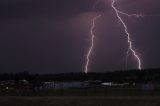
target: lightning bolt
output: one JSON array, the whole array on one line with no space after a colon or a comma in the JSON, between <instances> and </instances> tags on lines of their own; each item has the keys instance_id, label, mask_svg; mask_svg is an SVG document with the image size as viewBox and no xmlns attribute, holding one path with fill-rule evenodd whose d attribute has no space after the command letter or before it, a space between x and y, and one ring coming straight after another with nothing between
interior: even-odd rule
<instances>
[{"instance_id":1,"label":"lightning bolt","mask_svg":"<svg viewBox=\"0 0 160 106\"><path fill-rule=\"evenodd\" d=\"M125 15L129 17L133 16L136 17L144 17L142 15L132 14L130 15L126 13L120 11L114 6L115 2L115 0L113 0L112 3L112 5L111 5L115 12L117 17L122 24L124 28L124 30L127 36L127 39L129 46L127 53L127 58L128 56L129 51L132 52L133 56L136 58L137 62L138 69L141 70L142 68L141 64L141 60L137 53L136 52L133 47L133 43L132 42L130 32L129 34L127 26L121 17L120 14Z\"/></svg>"},{"instance_id":2,"label":"lightning bolt","mask_svg":"<svg viewBox=\"0 0 160 106\"><path fill-rule=\"evenodd\" d=\"M95 36L94 32L95 24L96 20L101 17L101 15L97 15L99 16L94 17L92 21L92 26L90 31L91 37L91 45L87 53L86 60L85 69L85 73L88 73L88 67L90 62L90 58L92 51L94 47L94 40Z\"/></svg>"},{"instance_id":3,"label":"lightning bolt","mask_svg":"<svg viewBox=\"0 0 160 106\"><path fill-rule=\"evenodd\" d=\"M145 17L141 14L128 14L121 11L117 10L118 13L125 15L129 17L137 17L135 18Z\"/></svg>"},{"instance_id":4,"label":"lightning bolt","mask_svg":"<svg viewBox=\"0 0 160 106\"><path fill-rule=\"evenodd\" d=\"M126 62L125 67L127 70L128 64L128 58L130 50L129 47L126 53Z\"/></svg>"}]
</instances>

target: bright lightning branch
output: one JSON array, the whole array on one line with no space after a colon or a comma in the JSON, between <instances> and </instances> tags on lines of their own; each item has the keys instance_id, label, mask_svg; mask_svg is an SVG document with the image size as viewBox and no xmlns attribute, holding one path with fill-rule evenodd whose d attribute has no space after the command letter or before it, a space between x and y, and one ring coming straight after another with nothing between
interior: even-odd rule
<instances>
[{"instance_id":1,"label":"bright lightning branch","mask_svg":"<svg viewBox=\"0 0 160 106\"><path fill-rule=\"evenodd\" d=\"M124 30L127 36L128 46L129 47L127 52L127 56L129 52L130 51L136 59L137 61L137 65L139 70L143 69L142 68L141 64L141 60L137 53L136 52L133 47L133 43L132 42L130 32L129 34L127 26L121 17L120 14L125 15L129 17L133 17L131 16L138 17L144 17L142 15L132 14L130 15L126 13L120 11L114 6L115 2L115 0L113 0L112 3L112 8L113 8L115 12L117 17L122 24L124 28Z\"/></svg>"},{"instance_id":2,"label":"bright lightning branch","mask_svg":"<svg viewBox=\"0 0 160 106\"><path fill-rule=\"evenodd\" d=\"M85 71L83 72L88 73L88 68L89 70L88 66L89 68L90 58L90 57L94 47L94 40L95 36L94 32L95 24L96 20L100 18L101 16L102 15L97 15L99 16L94 17L92 21L92 26L90 31L91 35L91 45L87 53L86 58Z\"/></svg>"}]
</instances>

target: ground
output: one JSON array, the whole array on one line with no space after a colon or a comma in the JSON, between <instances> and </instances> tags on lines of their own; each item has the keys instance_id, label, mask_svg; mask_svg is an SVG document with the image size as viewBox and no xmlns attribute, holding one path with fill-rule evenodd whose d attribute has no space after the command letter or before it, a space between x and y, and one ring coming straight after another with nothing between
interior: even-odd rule
<instances>
[{"instance_id":1,"label":"ground","mask_svg":"<svg viewBox=\"0 0 160 106\"><path fill-rule=\"evenodd\" d=\"M78 97L70 96L52 97L54 96L46 97L42 97L34 96L36 97L30 96L4 96L6 97L2 96L0 98L0 106L160 106L160 97L156 96L125 96L104 97L100 96L95 97L79 96Z\"/></svg>"}]
</instances>

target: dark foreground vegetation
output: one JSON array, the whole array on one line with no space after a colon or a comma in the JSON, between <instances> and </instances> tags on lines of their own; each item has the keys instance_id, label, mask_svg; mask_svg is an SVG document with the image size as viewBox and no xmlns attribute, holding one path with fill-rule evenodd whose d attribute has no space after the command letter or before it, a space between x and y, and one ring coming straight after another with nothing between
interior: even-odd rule
<instances>
[{"instance_id":1,"label":"dark foreground vegetation","mask_svg":"<svg viewBox=\"0 0 160 106\"><path fill-rule=\"evenodd\" d=\"M0 106L160 106L160 97L152 97L146 96L148 97L0 97Z\"/></svg>"}]
</instances>

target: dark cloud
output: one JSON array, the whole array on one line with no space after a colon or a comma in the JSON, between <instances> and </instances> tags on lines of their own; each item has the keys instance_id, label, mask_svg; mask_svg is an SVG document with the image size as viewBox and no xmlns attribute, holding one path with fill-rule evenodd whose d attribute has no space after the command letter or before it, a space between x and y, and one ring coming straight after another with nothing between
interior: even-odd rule
<instances>
[{"instance_id":1,"label":"dark cloud","mask_svg":"<svg viewBox=\"0 0 160 106\"><path fill-rule=\"evenodd\" d=\"M20 0L15 1L9 0L7 1L1 1L0 4L0 18L5 18L3 19L12 18L26 18L30 16L38 16L42 15L43 16L47 16L51 18L62 19L70 18L75 16L81 13L93 11L104 11L104 7L105 8L103 4L97 3L95 9L93 6L96 2L96 0L77 0L79 1L71 0L36 0L24 1L26 0L18 1Z\"/></svg>"}]
</instances>

